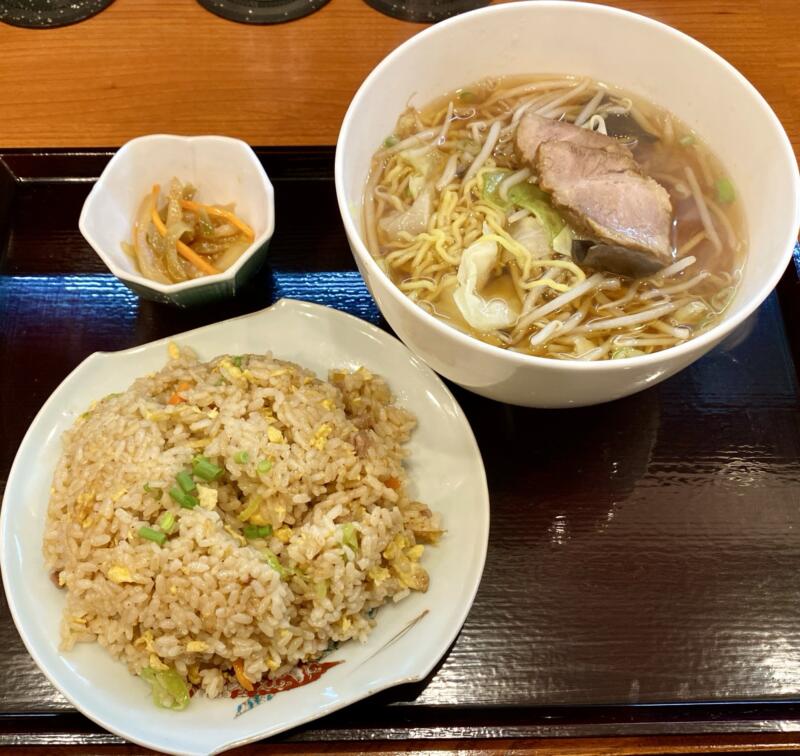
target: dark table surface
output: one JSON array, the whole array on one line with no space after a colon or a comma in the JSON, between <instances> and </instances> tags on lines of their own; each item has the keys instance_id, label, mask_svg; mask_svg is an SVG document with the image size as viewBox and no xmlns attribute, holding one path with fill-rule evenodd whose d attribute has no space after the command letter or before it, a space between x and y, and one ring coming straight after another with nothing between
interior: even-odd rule
<instances>
[{"instance_id":1,"label":"dark table surface","mask_svg":"<svg viewBox=\"0 0 800 756\"><path fill-rule=\"evenodd\" d=\"M433 674L422 683L397 688L286 735L285 739L470 737L688 732L758 732L800 728L800 405L795 346L800 315L796 276L791 266L777 292L720 347L674 378L633 397L597 407L559 411L515 408L453 389L471 423L483 453L491 495L491 537L483 582L460 636ZM106 270L77 231L78 210L109 154L5 152L0 159L0 492L24 431L45 399L73 367L94 351L121 349L263 307L284 296L317 301L386 326L355 269L339 220L332 177L332 149L262 150L261 157L276 186L277 227L267 266L236 300L187 311L139 300ZM39 672L22 645L3 598L0 608L0 743L119 742L82 718Z\"/></svg>"}]
</instances>

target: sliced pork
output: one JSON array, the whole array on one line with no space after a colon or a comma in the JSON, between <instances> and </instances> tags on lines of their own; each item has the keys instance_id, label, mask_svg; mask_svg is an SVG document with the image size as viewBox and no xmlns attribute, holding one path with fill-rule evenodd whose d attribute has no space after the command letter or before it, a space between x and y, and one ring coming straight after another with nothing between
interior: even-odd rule
<instances>
[{"instance_id":1,"label":"sliced pork","mask_svg":"<svg viewBox=\"0 0 800 756\"><path fill-rule=\"evenodd\" d=\"M649 275L672 261L670 239L672 209L668 193L658 182L644 174L629 149L615 139L563 122L554 121L531 114L521 118L516 139L517 149L538 177L539 186L551 194L553 204L562 211L576 231L601 244L602 248L577 260L579 264L631 276Z\"/></svg>"}]
</instances>

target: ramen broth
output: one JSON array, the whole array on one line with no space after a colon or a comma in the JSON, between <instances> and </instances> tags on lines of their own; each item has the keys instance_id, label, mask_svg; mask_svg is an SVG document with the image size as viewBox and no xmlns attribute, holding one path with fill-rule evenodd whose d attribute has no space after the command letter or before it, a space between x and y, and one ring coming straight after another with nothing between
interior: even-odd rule
<instances>
[{"instance_id":1,"label":"ramen broth","mask_svg":"<svg viewBox=\"0 0 800 756\"><path fill-rule=\"evenodd\" d=\"M590 360L633 357L680 344L716 324L735 295L745 254L744 221L734 187L724 169L699 136L664 109L600 82L570 77L530 76L486 79L443 96L420 109L407 108L373 159L364 199L364 224L369 250L394 283L420 307L458 329L495 346L547 357ZM607 228L620 211L637 220L642 211L641 230ZM522 130L556 133L525 151ZM647 235L658 223L664 231L661 252ZM630 275L630 260L640 268L639 275ZM562 162L543 160L547 151ZM633 197L623 196L628 183Z\"/></svg>"}]
</instances>

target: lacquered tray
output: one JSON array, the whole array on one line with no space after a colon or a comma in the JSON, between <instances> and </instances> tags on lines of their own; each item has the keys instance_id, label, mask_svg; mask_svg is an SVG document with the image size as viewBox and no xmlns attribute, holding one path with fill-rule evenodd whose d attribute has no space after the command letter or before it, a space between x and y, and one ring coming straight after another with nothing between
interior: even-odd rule
<instances>
[{"instance_id":1,"label":"lacquered tray","mask_svg":"<svg viewBox=\"0 0 800 756\"><path fill-rule=\"evenodd\" d=\"M538 411L509 407L454 389L478 437L488 473L492 508L490 547L481 590L461 634L433 675L422 683L394 689L280 738L289 740L535 736L777 731L800 728L800 393L797 373L800 296L794 265L789 267L777 293L727 342L681 374L639 395L598 407L560 411ZM109 274L76 229L80 206L111 153L6 151L0 155L0 491L25 428L53 388L92 351L120 349L263 307L284 296L328 304L386 327L354 266L339 220L333 183L332 148L259 151L275 187L277 222L268 265L236 300L186 312L140 300ZM3 599L0 613L0 744L119 743L73 710L38 671L22 645Z\"/></svg>"}]
</instances>

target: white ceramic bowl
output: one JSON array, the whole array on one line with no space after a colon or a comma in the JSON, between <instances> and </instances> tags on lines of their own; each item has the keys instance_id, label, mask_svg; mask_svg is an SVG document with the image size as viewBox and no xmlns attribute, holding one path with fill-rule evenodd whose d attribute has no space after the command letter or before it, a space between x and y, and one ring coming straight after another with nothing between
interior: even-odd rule
<instances>
[{"instance_id":1,"label":"white ceramic bowl","mask_svg":"<svg viewBox=\"0 0 800 756\"><path fill-rule=\"evenodd\" d=\"M80 232L113 273L131 289L144 298L170 303L184 307L234 295L244 282L263 263L274 228L274 195L271 183L253 150L241 140L218 136L188 137L158 134L136 138L123 145L111 159L85 201L79 221ZM156 182L165 188L174 176L198 186L198 200L219 204L235 202L237 212L254 230L255 240L233 265L222 273L169 285L158 283L142 276L131 259L122 249L121 242L131 242L133 222L142 200Z\"/></svg>"},{"instance_id":2,"label":"white ceramic bowl","mask_svg":"<svg viewBox=\"0 0 800 756\"><path fill-rule=\"evenodd\" d=\"M751 84L721 57L683 33L645 17L601 5L543 0L492 6L459 16L427 29L397 48L373 70L356 94L345 117L337 145L335 176L340 211L356 262L386 320L406 344L438 372L466 388L493 399L526 406L557 407L595 404L628 395L673 375L714 347L762 303L784 272L800 223L800 178L790 142L773 111ZM362 195L372 155L389 133L411 97L415 106L487 76L514 73L571 73L610 82L667 108L700 134L726 166L745 209L750 249L740 290L722 321L710 331L684 344L650 355L621 360L581 363L538 358L493 347L453 329L415 305L393 285L368 253L362 232Z\"/></svg>"}]
</instances>

